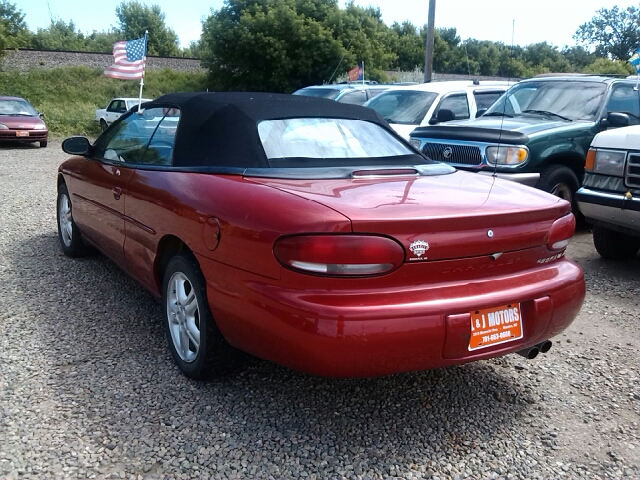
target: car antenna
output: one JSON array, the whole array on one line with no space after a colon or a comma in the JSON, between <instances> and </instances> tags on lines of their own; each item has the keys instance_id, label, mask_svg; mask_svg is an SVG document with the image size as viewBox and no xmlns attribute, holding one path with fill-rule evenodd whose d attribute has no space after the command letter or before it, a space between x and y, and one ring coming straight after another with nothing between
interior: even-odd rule
<instances>
[{"instance_id":1,"label":"car antenna","mask_svg":"<svg viewBox=\"0 0 640 480\"><path fill-rule=\"evenodd\" d=\"M347 53L353 40L353 37L352 37L339 62L334 71L332 75L327 83L329 84L334 77L340 65ZM362 28L358 28L358 33L361 29Z\"/></svg>"},{"instance_id":2,"label":"car antenna","mask_svg":"<svg viewBox=\"0 0 640 480\"><path fill-rule=\"evenodd\" d=\"M505 95L502 112L499 132L497 153L499 153L501 146L501 139L503 132L503 128L504 120L506 112L507 98L507 93L509 90L509 86L507 86L507 90L504 95ZM513 57L514 47L515 20L515 19L512 19L512 34L511 45L510 49L511 57ZM497 154L494 164L494 170L493 174L494 180L497 176ZM512 82L511 81L511 72L508 78L508 83Z\"/></svg>"}]
</instances>

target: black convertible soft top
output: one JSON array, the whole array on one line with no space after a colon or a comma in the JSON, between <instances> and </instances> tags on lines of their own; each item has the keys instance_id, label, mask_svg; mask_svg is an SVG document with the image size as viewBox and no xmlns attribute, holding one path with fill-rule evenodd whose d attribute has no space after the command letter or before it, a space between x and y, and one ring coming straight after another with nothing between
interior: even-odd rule
<instances>
[{"instance_id":1,"label":"black convertible soft top","mask_svg":"<svg viewBox=\"0 0 640 480\"><path fill-rule=\"evenodd\" d=\"M200 92L184 92L164 95L150 102L143 104L144 108L150 108L164 106L172 106L180 108L180 119L176 136L173 155L173 165L185 167L216 166L248 168L259 168L270 167L258 134L257 124L263 120L317 117L365 120L380 125L399 139L386 122L374 110L359 106L344 104L329 100L311 97L269 93L229 92L204 93Z\"/></svg>"}]
</instances>

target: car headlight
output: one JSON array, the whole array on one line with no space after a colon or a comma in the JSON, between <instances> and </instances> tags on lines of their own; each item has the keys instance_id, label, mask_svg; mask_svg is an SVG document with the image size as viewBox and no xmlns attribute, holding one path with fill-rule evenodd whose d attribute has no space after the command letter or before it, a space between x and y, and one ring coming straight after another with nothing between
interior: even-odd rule
<instances>
[{"instance_id":1,"label":"car headlight","mask_svg":"<svg viewBox=\"0 0 640 480\"><path fill-rule=\"evenodd\" d=\"M419 149L421 144L421 141L418 139L411 138L410 141L410 143L414 148Z\"/></svg>"},{"instance_id":2,"label":"car headlight","mask_svg":"<svg viewBox=\"0 0 640 480\"><path fill-rule=\"evenodd\" d=\"M37 124L32 128L35 130L45 130L46 128L45 124Z\"/></svg>"},{"instance_id":3,"label":"car headlight","mask_svg":"<svg viewBox=\"0 0 640 480\"><path fill-rule=\"evenodd\" d=\"M0 124L0 130L7 130L9 129L6 125L2 124Z\"/></svg>"},{"instance_id":4,"label":"car headlight","mask_svg":"<svg viewBox=\"0 0 640 480\"><path fill-rule=\"evenodd\" d=\"M500 165L507 165L514 166L523 164L528 158L529 154L529 150L525 147L499 146L491 146L486 148L485 152L488 163Z\"/></svg>"},{"instance_id":5,"label":"car headlight","mask_svg":"<svg viewBox=\"0 0 640 480\"><path fill-rule=\"evenodd\" d=\"M596 150L594 160L593 172L600 174L618 176L624 176L624 171L626 152L622 151Z\"/></svg>"}]
</instances>

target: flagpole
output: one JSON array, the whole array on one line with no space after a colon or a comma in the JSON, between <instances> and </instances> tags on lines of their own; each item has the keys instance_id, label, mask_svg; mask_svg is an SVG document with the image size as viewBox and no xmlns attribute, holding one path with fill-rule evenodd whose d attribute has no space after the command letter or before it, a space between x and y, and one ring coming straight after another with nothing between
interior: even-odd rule
<instances>
[{"instance_id":1,"label":"flagpole","mask_svg":"<svg viewBox=\"0 0 640 480\"><path fill-rule=\"evenodd\" d=\"M145 51L143 69L142 75L140 79L139 98L138 109L138 113L142 112L141 111L141 104L142 94L144 83L144 77L146 66L146 60L147 40L148 30L145 30L145 35L144 39L145 39L144 45Z\"/></svg>"}]
</instances>

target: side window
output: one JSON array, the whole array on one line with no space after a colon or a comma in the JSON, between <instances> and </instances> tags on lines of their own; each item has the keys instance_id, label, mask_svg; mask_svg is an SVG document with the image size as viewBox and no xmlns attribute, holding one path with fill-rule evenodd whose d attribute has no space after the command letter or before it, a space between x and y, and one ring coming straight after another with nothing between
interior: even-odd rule
<instances>
[{"instance_id":1,"label":"side window","mask_svg":"<svg viewBox=\"0 0 640 480\"><path fill-rule=\"evenodd\" d=\"M438 106L438 111L442 109L446 109L451 110L454 114L456 120L461 119L467 119L470 117L468 101L466 94L453 94L455 95L450 95L443 99L439 107Z\"/></svg>"},{"instance_id":2,"label":"side window","mask_svg":"<svg viewBox=\"0 0 640 480\"><path fill-rule=\"evenodd\" d=\"M368 95L369 99L376 97L378 95L386 90L387 89L369 89L368 91Z\"/></svg>"},{"instance_id":3,"label":"side window","mask_svg":"<svg viewBox=\"0 0 640 480\"><path fill-rule=\"evenodd\" d=\"M619 112L626 113L630 116L631 124L635 125L639 124L640 118L640 101L639 92L634 91L634 86L629 84L620 84L612 86L611 94L607 102L607 113L614 112Z\"/></svg>"},{"instance_id":4,"label":"side window","mask_svg":"<svg viewBox=\"0 0 640 480\"><path fill-rule=\"evenodd\" d=\"M174 140L180 115L178 109L157 107L150 109L146 109L140 114L134 111L124 116L107 132L99 138L95 145L94 152L96 158L132 164L147 165L171 165Z\"/></svg>"},{"instance_id":5,"label":"side window","mask_svg":"<svg viewBox=\"0 0 640 480\"><path fill-rule=\"evenodd\" d=\"M474 96L476 104L478 110L483 109L487 109L496 102L504 92L498 92L500 91L492 92L485 92L479 91L481 92L474 92Z\"/></svg>"},{"instance_id":6,"label":"side window","mask_svg":"<svg viewBox=\"0 0 640 480\"><path fill-rule=\"evenodd\" d=\"M113 100L109 105L107 108L107 111L112 112L117 112L118 110L119 101L117 100Z\"/></svg>"},{"instance_id":7,"label":"side window","mask_svg":"<svg viewBox=\"0 0 640 480\"><path fill-rule=\"evenodd\" d=\"M356 90L358 91L353 91L346 94L337 101L340 103L360 105L365 103L367 99L365 90Z\"/></svg>"},{"instance_id":8,"label":"side window","mask_svg":"<svg viewBox=\"0 0 640 480\"><path fill-rule=\"evenodd\" d=\"M171 165L174 141L180 116L180 111L175 108L163 108L162 112L164 115L160 121L149 143L146 154L143 163L157 165Z\"/></svg>"}]
</instances>

